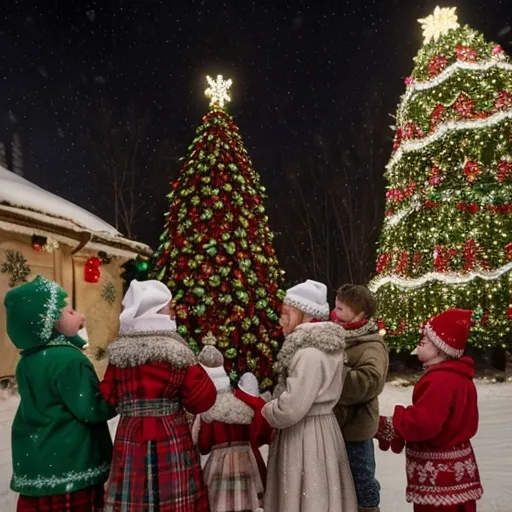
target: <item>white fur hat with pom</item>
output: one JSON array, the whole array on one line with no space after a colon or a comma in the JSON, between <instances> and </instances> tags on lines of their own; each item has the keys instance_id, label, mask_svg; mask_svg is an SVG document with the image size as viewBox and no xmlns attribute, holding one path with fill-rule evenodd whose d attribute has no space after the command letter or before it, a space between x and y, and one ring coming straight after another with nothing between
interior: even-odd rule
<instances>
[{"instance_id":1,"label":"white fur hat with pom","mask_svg":"<svg viewBox=\"0 0 512 512\"><path fill-rule=\"evenodd\" d=\"M311 280L307 280L287 290L283 303L295 308L315 319L322 320L329 320L329 305L327 301L327 288L325 284Z\"/></svg>"}]
</instances>

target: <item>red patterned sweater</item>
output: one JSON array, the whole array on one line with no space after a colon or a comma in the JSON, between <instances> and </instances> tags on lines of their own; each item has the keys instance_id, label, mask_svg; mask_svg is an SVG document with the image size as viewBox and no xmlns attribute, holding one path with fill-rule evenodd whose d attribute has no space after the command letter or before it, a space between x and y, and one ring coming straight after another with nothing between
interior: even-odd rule
<instances>
[{"instance_id":1,"label":"red patterned sweater","mask_svg":"<svg viewBox=\"0 0 512 512\"><path fill-rule=\"evenodd\" d=\"M397 435L406 441L407 501L424 505L453 505L479 499L483 493L477 464L470 440L476 435L479 420L476 388L473 382L475 372L473 360L467 356L457 360L452 360L430 367L415 386L412 399L413 405L408 407L396 406L393 417L393 426Z\"/></svg>"}]
</instances>

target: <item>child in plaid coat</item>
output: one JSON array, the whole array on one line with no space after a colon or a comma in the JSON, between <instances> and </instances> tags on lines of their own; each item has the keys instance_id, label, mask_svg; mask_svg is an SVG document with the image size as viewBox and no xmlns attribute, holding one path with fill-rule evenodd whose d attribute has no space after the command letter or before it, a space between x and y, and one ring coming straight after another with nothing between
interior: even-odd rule
<instances>
[{"instance_id":1,"label":"child in plaid coat","mask_svg":"<svg viewBox=\"0 0 512 512\"><path fill-rule=\"evenodd\" d=\"M256 436L251 427L255 416L253 408L234 395L229 380L223 366L223 355L211 344L216 342L211 334L204 339L205 346L198 359L214 383L218 393L214 407L197 418L195 423L199 426L197 439L200 452L204 455L210 454L204 470L209 497L211 512L242 512L258 510L263 493L263 480L260 470L265 467L263 460L256 446Z\"/></svg>"},{"instance_id":2,"label":"child in plaid coat","mask_svg":"<svg viewBox=\"0 0 512 512\"><path fill-rule=\"evenodd\" d=\"M157 281L138 282L133 280L123 302L124 309L120 317L120 336L108 347L109 363L100 389L107 401L118 409L120 416L114 446L113 462L105 499L105 512L140 512L146 510L165 512L205 512L209 511L207 491L204 483L198 454L193 445L185 410L195 414L206 411L214 404L216 396L215 387L184 341L175 331L175 324L169 315L171 294L165 285Z\"/></svg>"}]
</instances>

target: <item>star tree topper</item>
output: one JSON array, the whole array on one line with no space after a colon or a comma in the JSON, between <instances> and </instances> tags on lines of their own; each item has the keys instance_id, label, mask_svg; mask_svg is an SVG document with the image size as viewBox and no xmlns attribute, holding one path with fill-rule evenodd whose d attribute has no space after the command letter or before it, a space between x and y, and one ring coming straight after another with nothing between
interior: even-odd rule
<instances>
[{"instance_id":1,"label":"star tree topper","mask_svg":"<svg viewBox=\"0 0 512 512\"><path fill-rule=\"evenodd\" d=\"M207 81L209 86L205 91L205 95L210 98L210 106L218 106L222 109L227 102L231 101L231 96L227 93L232 84L232 80L230 79L224 80L222 75L218 75L215 81L209 76L206 76Z\"/></svg>"},{"instance_id":2,"label":"star tree topper","mask_svg":"<svg viewBox=\"0 0 512 512\"><path fill-rule=\"evenodd\" d=\"M425 18L419 19L417 20L422 26L424 40L424 44L427 44L433 40L433 41L437 42L440 37L447 34L450 30L459 28L458 18L455 12L457 7L447 8L442 8L436 6L433 14L432 14Z\"/></svg>"}]
</instances>

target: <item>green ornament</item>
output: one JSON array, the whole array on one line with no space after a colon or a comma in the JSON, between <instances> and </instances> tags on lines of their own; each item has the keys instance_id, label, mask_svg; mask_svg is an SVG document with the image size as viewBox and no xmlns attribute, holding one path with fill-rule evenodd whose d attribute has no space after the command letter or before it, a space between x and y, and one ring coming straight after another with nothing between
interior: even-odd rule
<instances>
[{"instance_id":1,"label":"green ornament","mask_svg":"<svg viewBox=\"0 0 512 512\"><path fill-rule=\"evenodd\" d=\"M264 309L268 306L268 302L266 299L262 299L258 301L257 301L255 305L256 309L260 310Z\"/></svg>"},{"instance_id":2,"label":"green ornament","mask_svg":"<svg viewBox=\"0 0 512 512\"><path fill-rule=\"evenodd\" d=\"M231 234L227 232L223 232L221 236L221 239L224 241L228 241L230 239L231 235Z\"/></svg>"},{"instance_id":3,"label":"green ornament","mask_svg":"<svg viewBox=\"0 0 512 512\"><path fill-rule=\"evenodd\" d=\"M251 260L247 259L243 259L238 262L239 267L245 272L248 272L252 264Z\"/></svg>"},{"instance_id":4,"label":"green ornament","mask_svg":"<svg viewBox=\"0 0 512 512\"><path fill-rule=\"evenodd\" d=\"M262 298L266 296L267 295L266 290L262 287L258 287L256 290L256 296L260 298Z\"/></svg>"},{"instance_id":5,"label":"green ornament","mask_svg":"<svg viewBox=\"0 0 512 512\"><path fill-rule=\"evenodd\" d=\"M206 252L210 257L214 257L217 253L217 248L214 246L207 248Z\"/></svg>"},{"instance_id":6,"label":"green ornament","mask_svg":"<svg viewBox=\"0 0 512 512\"><path fill-rule=\"evenodd\" d=\"M266 313L267 317L273 322L277 322L278 321L278 317L276 313L273 309L269 308L267 308Z\"/></svg>"},{"instance_id":7,"label":"green ornament","mask_svg":"<svg viewBox=\"0 0 512 512\"><path fill-rule=\"evenodd\" d=\"M224 267L224 266L219 268L219 273L221 277L226 277L229 275L230 271L229 267Z\"/></svg>"},{"instance_id":8,"label":"green ornament","mask_svg":"<svg viewBox=\"0 0 512 512\"><path fill-rule=\"evenodd\" d=\"M205 291L203 287L197 286L193 288L192 293L197 297L202 297L205 295Z\"/></svg>"},{"instance_id":9,"label":"green ornament","mask_svg":"<svg viewBox=\"0 0 512 512\"><path fill-rule=\"evenodd\" d=\"M237 352L236 348L232 347L225 351L225 357L229 359L233 359L236 358L237 354Z\"/></svg>"},{"instance_id":10,"label":"green ornament","mask_svg":"<svg viewBox=\"0 0 512 512\"><path fill-rule=\"evenodd\" d=\"M183 283L186 287L191 288L195 283L194 279L188 276L184 278Z\"/></svg>"},{"instance_id":11,"label":"green ornament","mask_svg":"<svg viewBox=\"0 0 512 512\"><path fill-rule=\"evenodd\" d=\"M228 242L230 243L224 243L223 246L228 254L231 255L233 255L236 251L236 245L232 242Z\"/></svg>"},{"instance_id":12,"label":"green ornament","mask_svg":"<svg viewBox=\"0 0 512 512\"><path fill-rule=\"evenodd\" d=\"M212 275L209 279L209 282L210 286L216 287L220 285L221 283L221 278L220 276L215 274L216 275Z\"/></svg>"},{"instance_id":13,"label":"green ornament","mask_svg":"<svg viewBox=\"0 0 512 512\"><path fill-rule=\"evenodd\" d=\"M247 345L256 344L257 342L257 337L252 333L245 333L247 334L243 334L241 338L243 343Z\"/></svg>"},{"instance_id":14,"label":"green ornament","mask_svg":"<svg viewBox=\"0 0 512 512\"><path fill-rule=\"evenodd\" d=\"M188 263L188 265L190 269L194 269L198 267L198 263L194 260L189 260Z\"/></svg>"},{"instance_id":15,"label":"green ornament","mask_svg":"<svg viewBox=\"0 0 512 512\"><path fill-rule=\"evenodd\" d=\"M242 290L238 290L236 293L236 294L238 298L242 303L247 304L249 301L249 297L248 293Z\"/></svg>"},{"instance_id":16,"label":"green ornament","mask_svg":"<svg viewBox=\"0 0 512 512\"><path fill-rule=\"evenodd\" d=\"M214 305L214 298L209 295L203 299L204 304L209 307Z\"/></svg>"},{"instance_id":17,"label":"green ornament","mask_svg":"<svg viewBox=\"0 0 512 512\"><path fill-rule=\"evenodd\" d=\"M243 287L243 286L242 282L238 279L234 279L232 282L232 283L235 288L239 288L239 289Z\"/></svg>"},{"instance_id":18,"label":"green ornament","mask_svg":"<svg viewBox=\"0 0 512 512\"><path fill-rule=\"evenodd\" d=\"M200 204L201 200L200 200L199 196L196 195L192 197L191 200L192 205L196 206Z\"/></svg>"},{"instance_id":19,"label":"green ornament","mask_svg":"<svg viewBox=\"0 0 512 512\"><path fill-rule=\"evenodd\" d=\"M213 217L213 212L210 208L206 208L200 216L200 219L204 221L209 220Z\"/></svg>"},{"instance_id":20,"label":"green ornament","mask_svg":"<svg viewBox=\"0 0 512 512\"><path fill-rule=\"evenodd\" d=\"M206 307L202 304L201 304L194 306L192 309L193 312L196 316L201 317L205 314L206 310Z\"/></svg>"},{"instance_id":21,"label":"green ornament","mask_svg":"<svg viewBox=\"0 0 512 512\"><path fill-rule=\"evenodd\" d=\"M186 338L188 335L188 328L184 325L180 325L177 327L177 331L182 337Z\"/></svg>"},{"instance_id":22,"label":"green ornament","mask_svg":"<svg viewBox=\"0 0 512 512\"><path fill-rule=\"evenodd\" d=\"M251 319L247 318L243 318L245 319L242 322L242 328L243 330L248 331L251 327L252 324Z\"/></svg>"}]
</instances>

